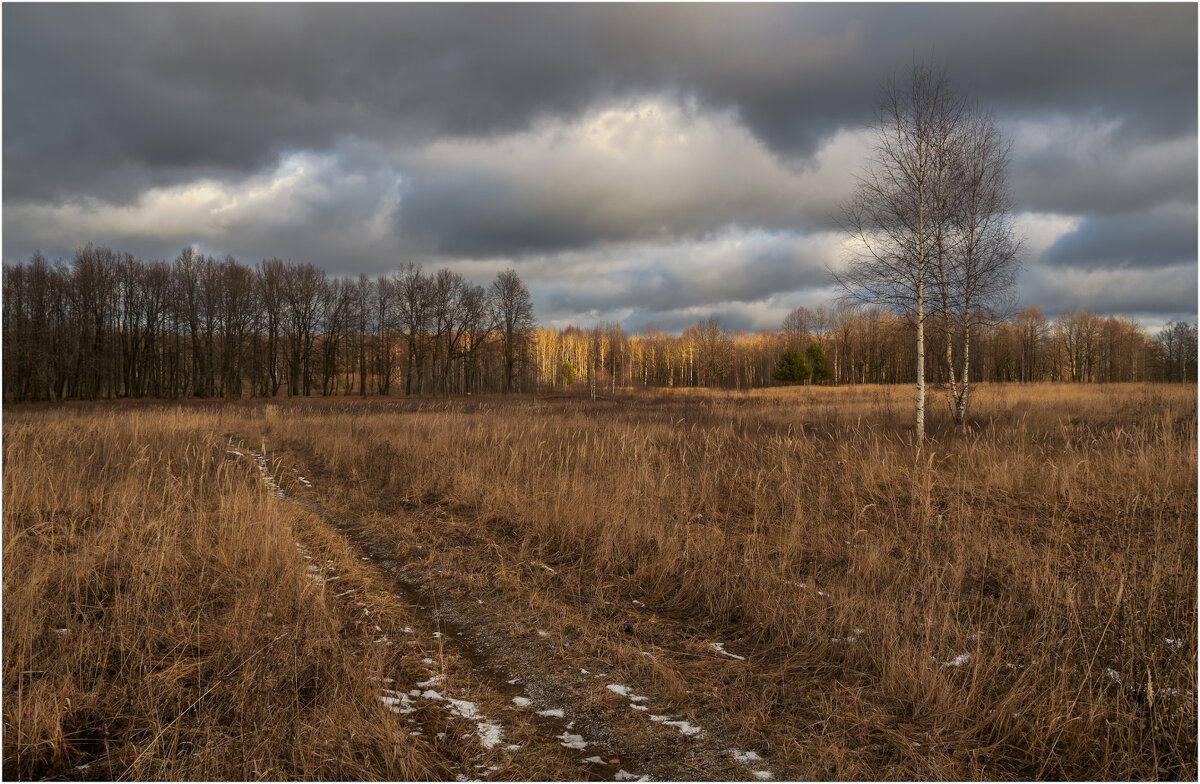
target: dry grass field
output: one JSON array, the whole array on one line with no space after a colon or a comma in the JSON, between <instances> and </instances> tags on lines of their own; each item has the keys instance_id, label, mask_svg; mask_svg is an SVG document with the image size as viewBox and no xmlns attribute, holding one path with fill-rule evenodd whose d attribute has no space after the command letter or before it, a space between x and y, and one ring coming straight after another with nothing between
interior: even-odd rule
<instances>
[{"instance_id":1,"label":"dry grass field","mask_svg":"<svg viewBox=\"0 0 1200 784\"><path fill-rule=\"evenodd\" d=\"M1195 386L982 386L965 430L935 410L924 450L910 447L911 389L874 387L624 393L598 400L564 396L97 404L14 407L4 410L4 775L9 778L240 779L1108 779L1196 779L1197 405Z\"/></svg>"}]
</instances>

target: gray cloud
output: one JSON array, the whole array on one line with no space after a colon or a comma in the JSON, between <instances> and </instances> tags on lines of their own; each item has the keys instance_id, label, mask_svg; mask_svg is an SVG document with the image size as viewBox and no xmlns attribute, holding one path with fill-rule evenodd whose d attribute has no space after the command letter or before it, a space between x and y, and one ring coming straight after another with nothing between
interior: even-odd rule
<instances>
[{"instance_id":1,"label":"gray cloud","mask_svg":"<svg viewBox=\"0 0 1200 784\"><path fill-rule=\"evenodd\" d=\"M675 90L713 107L737 109L750 129L776 151L810 153L824 135L869 120L879 80L932 53L985 103L1004 113L1097 111L1129 117L1130 131L1155 137L1194 131L1196 111L1195 8L1191 6L886 6L468 6L351 5L5 6L5 196L124 193L187 172L222 173L260 167L282 150L323 147L347 132L383 140L459 135L485 136L523 129L541 115L573 115L607 96Z\"/></svg>"},{"instance_id":2,"label":"gray cloud","mask_svg":"<svg viewBox=\"0 0 1200 784\"><path fill-rule=\"evenodd\" d=\"M1074 231L1059 238L1041 257L1044 262L1058 266L1125 268L1152 268L1176 265L1196 260L1197 254L1197 213L1194 205L1173 204L1153 210L1101 217L1087 217Z\"/></svg>"},{"instance_id":3,"label":"gray cloud","mask_svg":"<svg viewBox=\"0 0 1200 784\"><path fill-rule=\"evenodd\" d=\"M410 195L401 209L401 230L408 235L430 235L444 254L484 256L507 252L542 252L609 242L706 236L730 226L749 225L777 231L827 228L839 200L850 195L852 169L870 152L866 134L840 134L829 139L804 167L792 167L778 158L729 113L704 112L668 99L649 97L602 105L570 121L542 121L529 130L499 138L439 141L404 159L412 178Z\"/></svg>"},{"instance_id":4,"label":"gray cloud","mask_svg":"<svg viewBox=\"0 0 1200 784\"><path fill-rule=\"evenodd\" d=\"M1015 201L1035 230L1022 299L1049 307L1103 306L1111 311L1157 313L1152 286L1193 283L1190 299L1171 290L1167 306L1194 310L1197 162L1195 5L657 5L614 6L320 5L8 5L4 6L4 260L13 261L39 247L63 256L87 241L106 242L147 257L172 257L186 243L252 261L274 255L318 263L334 273L383 272L408 259L494 273L497 265L515 265L533 288L540 316L550 319L621 318L628 325L676 325L716 312L735 326L756 328L807 297L828 296L821 270L839 254L826 233L866 156L879 82L931 57L999 118L1013 142L1012 182Z\"/></svg>"},{"instance_id":5,"label":"gray cloud","mask_svg":"<svg viewBox=\"0 0 1200 784\"><path fill-rule=\"evenodd\" d=\"M1144 210L1171 202L1183 202L1195 205L1197 186L1197 147L1195 131L1174 136L1137 136L1129 131L1132 119L1091 114L1076 118L1059 113L1024 117L1008 123L1008 131L1014 147L1011 174L1012 189L1020 208L1039 211L1107 214Z\"/></svg>"},{"instance_id":6,"label":"gray cloud","mask_svg":"<svg viewBox=\"0 0 1200 784\"><path fill-rule=\"evenodd\" d=\"M1197 309L1197 268L1194 262L1146 270L1072 267L1066 268L1048 268L1044 266L1033 266L1022 275L1021 289L1030 293L1022 304L1036 304L1052 317L1064 311L1087 309L1100 314L1134 314L1195 321Z\"/></svg>"}]
</instances>

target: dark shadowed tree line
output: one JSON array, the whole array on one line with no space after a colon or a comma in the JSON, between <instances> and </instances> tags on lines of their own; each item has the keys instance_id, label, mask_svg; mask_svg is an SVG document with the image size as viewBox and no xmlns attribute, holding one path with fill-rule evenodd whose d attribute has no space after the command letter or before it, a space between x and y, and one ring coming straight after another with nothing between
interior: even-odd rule
<instances>
[{"instance_id":1,"label":"dark shadowed tree line","mask_svg":"<svg viewBox=\"0 0 1200 784\"><path fill-rule=\"evenodd\" d=\"M411 264L388 276L333 278L317 267L271 259L249 268L230 257L219 259L186 248L173 262L144 261L108 248L87 245L69 262L51 263L38 252L24 263L5 267L3 274L4 400L9 401L152 397L226 397L293 395L455 394L528 389L531 383L529 356L534 317L529 293L513 270L502 272L486 289L445 268L430 274Z\"/></svg>"}]
</instances>

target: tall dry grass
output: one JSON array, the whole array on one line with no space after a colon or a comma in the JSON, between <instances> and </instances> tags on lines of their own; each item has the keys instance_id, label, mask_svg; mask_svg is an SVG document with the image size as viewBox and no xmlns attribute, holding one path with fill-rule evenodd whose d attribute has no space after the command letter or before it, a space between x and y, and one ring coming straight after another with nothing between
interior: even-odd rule
<instances>
[{"instance_id":1,"label":"tall dry grass","mask_svg":"<svg viewBox=\"0 0 1200 784\"><path fill-rule=\"evenodd\" d=\"M941 410L933 412L928 445L919 452L909 444L910 393L903 388L873 388L647 393L596 401L567 398L499 398L372 405L268 405L246 423L250 432L305 456L327 476L327 496L346 507L386 516L406 497L445 503L470 522L477 536L554 564L569 564L596 591L608 585L754 650L756 662L772 662L780 683L728 709L790 736L793 758L917 732L928 742L914 757L835 769L848 776L1111 779L1196 777L1197 408L1194 386L981 386L968 427L959 430Z\"/></svg>"},{"instance_id":2,"label":"tall dry grass","mask_svg":"<svg viewBox=\"0 0 1200 784\"><path fill-rule=\"evenodd\" d=\"M59 778L135 780L445 778L444 767L411 748L407 734L377 700L380 657L364 658L355 634L319 587L306 578L296 543L300 529L312 523L301 510L272 499L249 461L230 460L222 434L231 420L211 409L183 410L176 407L73 406L9 409L4 416L3 513L4 776L11 779Z\"/></svg>"}]
</instances>

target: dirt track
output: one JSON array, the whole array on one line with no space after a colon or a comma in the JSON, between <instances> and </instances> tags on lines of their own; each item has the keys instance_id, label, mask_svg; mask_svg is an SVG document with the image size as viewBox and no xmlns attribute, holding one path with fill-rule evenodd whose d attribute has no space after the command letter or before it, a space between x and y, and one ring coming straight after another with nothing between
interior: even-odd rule
<instances>
[{"instance_id":1,"label":"dirt track","mask_svg":"<svg viewBox=\"0 0 1200 784\"><path fill-rule=\"evenodd\" d=\"M300 505L319 521L297 552L314 583L337 601L353 624L374 623L379 645L400 649L398 670L425 676L382 675L380 699L410 725L412 738L429 737L436 751L446 750L448 768L458 779L701 780L763 780L790 777L768 753L762 732L723 725L719 682L747 684L755 678L753 661L637 600L626 605L600 596L581 596L569 564L551 566L509 551L501 537L481 542L446 508L405 499L397 513L385 516L334 511L322 499L321 471L282 451L261 455L233 441L232 456L254 459L265 482L283 501ZM437 728L423 718L439 709ZM448 720L456 729L438 729Z\"/></svg>"}]
</instances>

